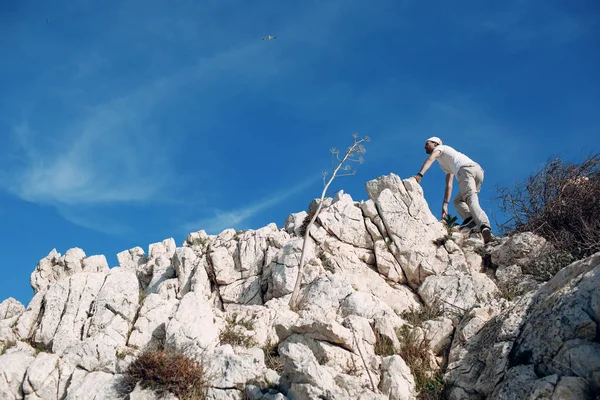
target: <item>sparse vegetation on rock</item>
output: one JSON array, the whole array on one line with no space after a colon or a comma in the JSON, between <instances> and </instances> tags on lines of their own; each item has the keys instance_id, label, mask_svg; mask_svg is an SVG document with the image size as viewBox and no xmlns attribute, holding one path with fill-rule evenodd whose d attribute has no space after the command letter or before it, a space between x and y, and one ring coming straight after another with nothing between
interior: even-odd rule
<instances>
[{"instance_id":1,"label":"sparse vegetation on rock","mask_svg":"<svg viewBox=\"0 0 600 400\"><path fill-rule=\"evenodd\" d=\"M498 187L498 206L508 219L499 226L506 235L521 232L532 232L545 238L554 246L558 258L562 258L564 253L570 253L576 261L600 251L600 207L598 206L600 197L600 153L594 153L578 164L566 162L559 158L550 159L538 170L512 187ZM548 275L560 264L566 265L569 263L549 263Z\"/></svg>"},{"instance_id":2,"label":"sparse vegetation on rock","mask_svg":"<svg viewBox=\"0 0 600 400\"><path fill-rule=\"evenodd\" d=\"M144 389L149 389L161 396L168 392L173 394L181 400L206 400L207 384L207 378L203 367L197 362L192 360L183 354L172 350L152 350L141 353L137 359L131 363L123 375L120 389L123 394L131 393L138 383Z\"/></svg>"}]
</instances>

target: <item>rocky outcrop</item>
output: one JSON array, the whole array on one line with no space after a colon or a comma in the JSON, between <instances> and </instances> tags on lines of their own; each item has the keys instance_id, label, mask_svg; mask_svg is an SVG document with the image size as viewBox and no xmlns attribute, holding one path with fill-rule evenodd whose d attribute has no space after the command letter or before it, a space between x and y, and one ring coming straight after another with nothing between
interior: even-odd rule
<instances>
[{"instance_id":1,"label":"rocky outcrop","mask_svg":"<svg viewBox=\"0 0 600 400\"><path fill-rule=\"evenodd\" d=\"M342 192L326 200L307 240L307 254L298 306L292 311L288 305L297 275L304 237L299 236L306 217L315 211L318 202L311 203L308 210L288 216L281 230L275 224L239 233L230 228L214 236L201 231L191 233L179 248L172 238L150 245L147 254L140 246L117 254L119 266L109 269L104 256L88 256L80 249L69 249L63 257L53 249L38 265L30 278L35 295L26 308L12 298L0 303L0 397L10 399L87 399L92 392L97 398L114 399L124 397L119 387L129 365L149 348L180 352L199 363L206 373L207 397L213 399L415 399L427 379L445 369L451 398L567 398L569 393L587 397L599 389L594 381L600 369L597 327L600 309L597 288L600 255L573 264L543 286L521 271L533 263L546 244L532 233L503 239L485 247L479 236L448 229L431 214L420 187L413 179L403 180L392 174L366 183L369 200L357 202ZM416 373L408 351L417 343L431 375ZM526 280L519 296L505 296L504 286ZM152 398L156 395L138 384L129 398Z\"/></svg>"},{"instance_id":2,"label":"rocky outcrop","mask_svg":"<svg viewBox=\"0 0 600 400\"><path fill-rule=\"evenodd\" d=\"M457 330L450 355L447 377L452 387L450 398L457 399L502 398L531 398L582 399L600 393L600 384L598 378L600 371L600 348L598 330L600 315L600 253L585 260L576 262L562 270L538 290L527 293L515 303L474 310L463 319Z\"/></svg>"}]
</instances>

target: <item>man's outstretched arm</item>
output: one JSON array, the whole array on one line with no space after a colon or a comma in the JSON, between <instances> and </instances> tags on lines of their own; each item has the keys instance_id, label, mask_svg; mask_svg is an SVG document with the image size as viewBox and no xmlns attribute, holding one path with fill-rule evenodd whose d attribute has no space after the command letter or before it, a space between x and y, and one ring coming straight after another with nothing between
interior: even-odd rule
<instances>
[{"instance_id":1,"label":"man's outstretched arm","mask_svg":"<svg viewBox=\"0 0 600 400\"><path fill-rule=\"evenodd\" d=\"M430 168L434 161L438 158L441 153L441 151L439 150L435 150L426 160L417 175L413 176L417 181L419 184L421 180L426 171Z\"/></svg>"}]
</instances>

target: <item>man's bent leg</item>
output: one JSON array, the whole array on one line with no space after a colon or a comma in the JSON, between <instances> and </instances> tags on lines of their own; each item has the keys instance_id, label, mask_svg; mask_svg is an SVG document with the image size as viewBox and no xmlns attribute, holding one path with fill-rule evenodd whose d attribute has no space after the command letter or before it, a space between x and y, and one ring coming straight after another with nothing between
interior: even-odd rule
<instances>
[{"instance_id":1,"label":"man's bent leg","mask_svg":"<svg viewBox=\"0 0 600 400\"><path fill-rule=\"evenodd\" d=\"M483 170L478 166L474 166L472 167L464 167L459 170L456 176L458 181L461 195L467 205L471 215L477 224L477 226L485 225L489 227L490 225L488 217L479 205L478 194L483 178Z\"/></svg>"},{"instance_id":2,"label":"man's bent leg","mask_svg":"<svg viewBox=\"0 0 600 400\"><path fill-rule=\"evenodd\" d=\"M463 220L463 221L470 217L471 217L471 213L469 212L469 208L462 195L460 191L459 192L453 202L454 207Z\"/></svg>"}]
</instances>

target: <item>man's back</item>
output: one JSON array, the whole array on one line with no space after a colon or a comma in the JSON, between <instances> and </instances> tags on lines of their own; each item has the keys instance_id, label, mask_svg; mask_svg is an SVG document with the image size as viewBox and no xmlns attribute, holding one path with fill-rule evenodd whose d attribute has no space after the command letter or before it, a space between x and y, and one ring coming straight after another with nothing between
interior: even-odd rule
<instances>
[{"instance_id":1,"label":"man's back","mask_svg":"<svg viewBox=\"0 0 600 400\"><path fill-rule=\"evenodd\" d=\"M476 165L477 163L472 160L464 154L447 145L439 145L434 149L441 151L441 153L437 160L440 166L445 173L455 175L460 168L464 166L471 165Z\"/></svg>"}]
</instances>

